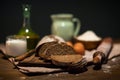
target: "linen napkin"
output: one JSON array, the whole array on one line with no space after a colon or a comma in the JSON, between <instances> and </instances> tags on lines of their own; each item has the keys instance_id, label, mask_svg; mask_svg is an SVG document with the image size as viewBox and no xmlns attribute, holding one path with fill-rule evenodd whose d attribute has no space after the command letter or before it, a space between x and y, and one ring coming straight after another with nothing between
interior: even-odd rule
<instances>
[{"instance_id":1,"label":"linen napkin","mask_svg":"<svg viewBox=\"0 0 120 80\"><path fill-rule=\"evenodd\" d=\"M65 71L65 70L59 67L57 67L54 65L48 62L44 62L43 60L39 59L39 57L36 57L34 54L28 57L29 58L22 60L24 61L15 61L15 58L11 57L12 58L8 58L8 59L20 72L25 73L51 73ZM113 47L108 58L108 60L110 60L118 56L120 56L120 43L115 43L114 42ZM86 50L85 52L84 59L85 57L88 62L89 62L93 60L93 54L95 51L95 49L94 49L90 51L88 50ZM4 44L0 44L0 51L2 51L3 55L6 55L6 49ZM31 57L31 61L30 59Z\"/></svg>"}]
</instances>

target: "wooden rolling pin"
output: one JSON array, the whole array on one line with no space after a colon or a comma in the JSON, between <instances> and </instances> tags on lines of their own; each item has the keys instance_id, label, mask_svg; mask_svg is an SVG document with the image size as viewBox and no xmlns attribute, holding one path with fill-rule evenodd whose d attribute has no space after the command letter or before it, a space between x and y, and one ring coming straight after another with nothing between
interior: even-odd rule
<instances>
[{"instance_id":1,"label":"wooden rolling pin","mask_svg":"<svg viewBox=\"0 0 120 80\"><path fill-rule=\"evenodd\" d=\"M107 63L108 57L113 45L113 43L112 38L108 37L106 38L104 38L100 45L98 47L93 56L93 63L98 64L100 64Z\"/></svg>"}]
</instances>

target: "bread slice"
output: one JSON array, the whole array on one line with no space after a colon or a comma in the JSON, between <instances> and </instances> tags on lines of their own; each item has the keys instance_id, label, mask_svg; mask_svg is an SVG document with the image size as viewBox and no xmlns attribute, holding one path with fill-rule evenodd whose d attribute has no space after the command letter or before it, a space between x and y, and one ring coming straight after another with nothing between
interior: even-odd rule
<instances>
[{"instance_id":1,"label":"bread slice","mask_svg":"<svg viewBox=\"0 0 120 80\"><path fill-rule=\"evenodd\" d=\"M51 55L51 59L53 64L58 66L65 67L70 66L74 66L74 64L76 64L80 62L81 62L82 58L83 59L82 55L74 54L75 55L70 55L66 54L68 55Z\"/></svg>"}]
</instances>

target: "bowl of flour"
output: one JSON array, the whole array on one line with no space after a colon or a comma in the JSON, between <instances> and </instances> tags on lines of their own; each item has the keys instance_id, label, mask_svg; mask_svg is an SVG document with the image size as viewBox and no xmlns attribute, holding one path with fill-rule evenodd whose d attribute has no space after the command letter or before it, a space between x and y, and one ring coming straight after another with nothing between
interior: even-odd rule
<instances>
[{"instance_id":1,"label":"bowl of flour","mask_svg":"<svg viewBox=\"0 0 120 80\"><path fill-rule=\"evenodd\" d=\"M77 36L76 38L75 36L75 42L82 42L84 44L85 48L85 49L89 50L97 48L97 47L100 43L102 39L102 38L98 36L95 32L91 30L87 30L86 32L82 33L82 34Z\"/></svg>"}]
</instances>

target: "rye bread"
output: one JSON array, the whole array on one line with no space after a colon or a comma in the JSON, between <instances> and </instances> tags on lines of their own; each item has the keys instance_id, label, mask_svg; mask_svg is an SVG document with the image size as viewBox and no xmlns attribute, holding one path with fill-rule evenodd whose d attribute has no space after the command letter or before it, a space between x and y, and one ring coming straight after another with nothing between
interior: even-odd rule
<instances>
[{"instance_id":1,"label":"rye bread","mask_svg":"<svg viewBox=\"0 0 120 80\"><path fill-rule=\"evenodd\" d=\"M82 55L79 55L75 54L71 55L67 54L68 55L51 55L51 57L52 63L58 66L70 66L79 62L83 59Z\"/></svg>"},{"instance_id":2,"label":"rye bread","mask_svg":"<svg viewBox=\"0 0 120 80\"><path fill-rule=\"evenodd\" d=\"M87 65L87 62L85 58L83 58L83 56L78 54L77 56L77 54L71 55L67 55L69 54L65 55L52 55L51 58L52 63L57 66L65 69L70 72L74 72L73 73L77 72L81 72L82 69L86 67L84 66Z\"/></svg>"},{"instance_id":3,"label":"rye bread","mask_svg":"<svg viewBox=\"0 0 120 80\"><path fill-rule=\"evenodd\" d=\"M36 50L39 49L40 46L45 43L50 42L58 42L59 43L64 42L65 44L65 40L62 38L56 35L47 35L43 37L38 43L36 47Z\"/></svg>"},{"instance_id":4,"label":"rye bread","mask_svg":"<svg viewBox=\"0 0 120 80\"><path fill-rule=\"evenodd\" d=\"M44 43L41 47L38 52L38 55L42 58L46 60L51 60L51 55L62 55L71 54L75 54L75 52L73 48L64 43L52 42L46 42L48 43Z\"/></svg>"}]
</instances>

